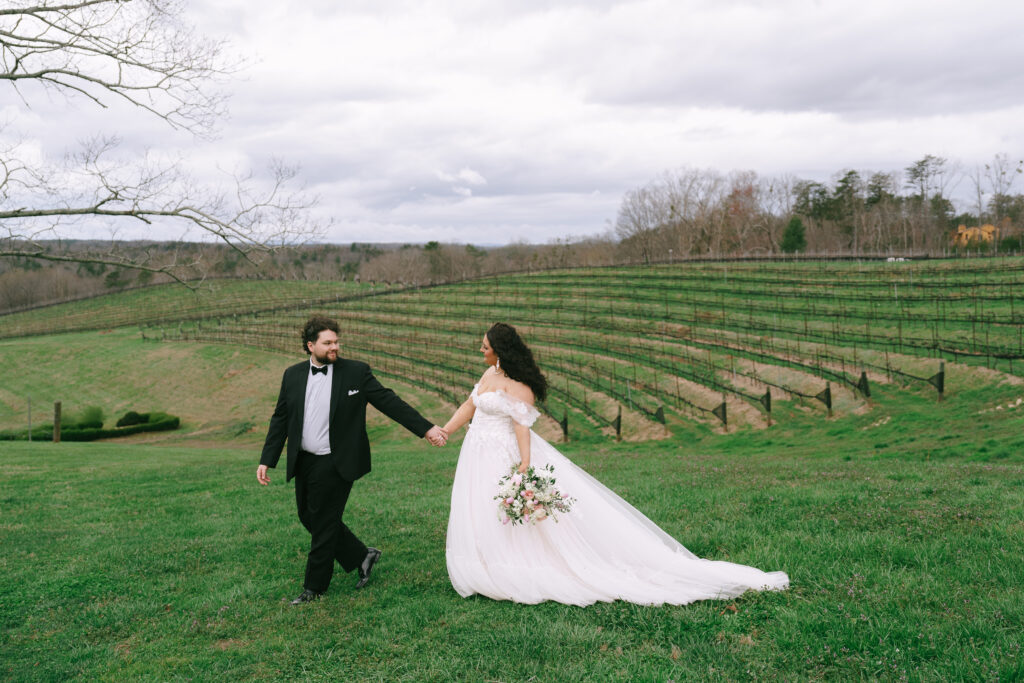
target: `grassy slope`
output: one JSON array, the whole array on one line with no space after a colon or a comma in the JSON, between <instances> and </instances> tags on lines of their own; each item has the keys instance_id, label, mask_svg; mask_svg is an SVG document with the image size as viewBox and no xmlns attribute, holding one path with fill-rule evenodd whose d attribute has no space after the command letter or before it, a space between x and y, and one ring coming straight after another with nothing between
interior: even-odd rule
<instances>
[{"instance_id":1,"label":"grassy slope","mask_svg":"<svg viewBox=\"0 0 1024 683\"><path fill-rule=\"evenodd\" d=\"M375 472L356 487L348 519L387 554L371 588L355 594L350 577L339 578L324 601L299 611L280 603L298 589L306 543L280 470L266 491L254 483L255 455L283 367L298 357L230 347L142 342L137 332L113 331L0 342L0 427L21 425L27 393L39 407L60 397L67 409L97 403L111 416L129 408L166 410L186 418L183 433L160 435L163 444L0 444L5 476L0 494L0 676L17 680L106 679L518 680L823 678L1008 679L1022 676L1020 642L1022 605L1018 566L1024 546L1024 406L1012 409L1024 392L1018 379L952 366L947 401L936 403L931 389L877 386L870 410L827 422L816 412L796 413L768 430L741 430L723 436L695 427L684 440L618 445L596 439L564 447L573 458L700 555L789 571L792 591L681 607L647 608L614 603L581 610L552 604L530 607L457 597L447 584L443 553L447 501L457 450L434 451L381 421L374 422ZM441 419L452 408L406 387L396 387L429 415ZM174 440L193 445L219 444L213 449L175 447Z\"/></svg>"},{"instance_id":2,"label":"grassy slope","mask_svg":"<svg viewBox=\"0 0 1024 683\"><path fill-rule=\"evenodd\" d=\"M623 406L623 435L630 440L649 440L664 431L654 418L656 408L664 407L671 433L684 439L694 421L718 425L710 410L726 398L731 426L764 424L759 398L772 381L773 417L783 423L791 411L823 406L811 399L798 406L787 399L792 390L814 397L831 381L837 416L866 410L850 383L866 368L871 384L887 381L887 366L926 379L939 370L936 345L945 359L1020 375L1021 310L1015 296L1024 268L1021 258L979 262L955 261L908 263L783 263L695 264L548 271L482 279L323 305L326 311L339 318L357 357L368 359L377 369L450 397L459 396L476 377L475 338L497 318L514 322L529 340L550 380L547 413L559 419L567 410L572 433L586 437L609 433L619 405ZM149 328L148 335L248 345L265 349L291 349L294 328L304 320L306 309L299 307L260 314Z\"/></svg>"},{"instance_id":3,"label":"grassy slope","mask_svg":"<svg viewBox=\"0 0 1024 683\"><path fill-rule=\"evenodd\" d=\"M282 370L303 358L297 341L294 355L217 345L186 345L144 341L137 331L123 328L106 332L88 332L27 339L0 340L0 376L5 378L0 390L0 429L23 428L27 425L28 397L32 398L33 424L52 422L54 402L60 400L65 414L95 405L103 408L109 425L130 409L142 412L160 410L182 417L182 432L145 434L132 437L135 442L157 442L224 443L253 445L261 442L277 396ZM432 395L391 381L386 381L423 412L442 423L454 408ZM370 423L384 428L388 422L371 408Z\"/></svg>"},{"instance_id":4,"label":"grassy slope","mask_svg":"<svg viewBox=\"0 0 1024 683\"><path fill-rule=\"evenodd\" d=\"M288 305L300 308L321 297L340 297L374 289L371 285L350 282L234 280L232 279L206 281L193 290L188 290L177 284L157 285L0 316L0 338L34 335L46 335L56 328L68 330L98 329L140 324L153 321L187 319L214 316L227 316L252 310Z\"/></svg>"},{"instance_id":5,"label":"grassy slope","mask_svg":"<svg viewBox=\"0 0 1024 683\"><path fill-rule=\"evenodd\" d=\"M519 680L754 678L1012 678L1020 675L1021 594L1018 569L1024 531L1023 409L1005 409L1024 393L1017 384L962 389L940 405L928 393L880 389L883 410L827 422L812 414L772 428L639 445L589 441L564 447L570 455L700 555L789 571L794 587L785 593L679 607L645 608L621 603L580 609L554 605L530 607L457 597L448 585L443 556L447 503L457 450L435 451L382 424L374 428L375 471L355 489L349 521L388 552L372 587L356 594L350 577L339 578L324 601L299 611L280 603L298 589L305 549L304 533L294 516L291 490L277 470L270 490L254 483L256 432L213 449L114 444L2 444L5 482L0 496L2 561L0 671L12 680L105 679ZM113 361L140 351L129 337L84 335L62 337L65 346L94 348L89 364L67 363L69 385L100 372L104 347ZM218 363L234 353L230 348L174 345L174 353L191 352L190 363ZM221 380L215 373L199 373L188 385L196 397L212 391ZM275 378L285 358L266 354L267 374ZM156 365L149 372L180 374L181 365ZM262 410L273 400L273 387L263 387Z\"/></svg>"},{"instance_id":6,"label":"grassy slope","mask_svg":"<svg viewBox=\"0 0 1024 683\"><path fill-rule=\"evenodd\" d=\"M255 485L252 452L106 444L5 444L0 605L0 675L17 680L166 680L180 678L208 680L662 680L778 678L1009 679L1020 675L1021 592L1018 568L1022 543L1024 471L1019 441L982 453L970 439L941 441L939 447L866 448L886 427L858 439L863 421L837 438L793 432L712 438L696 444L575 444L567 448L571 456L700 555L789 571L794 587L783 594L753 594L734 601L654 608L617 603L582 609L550 604L528 607L456 596L447 582L443 554L447 504L456 450L435 451L409 440L377 439L374 472L357 486L347 516L358 532L387 551L371 586L357 594L352 577L339 576L322 602L299 610L282 603L299 589L306 542L279 470L268 490ZM1020 417L1004 413L997 428L1020 427Z\"/></svg>"}]
</instances>

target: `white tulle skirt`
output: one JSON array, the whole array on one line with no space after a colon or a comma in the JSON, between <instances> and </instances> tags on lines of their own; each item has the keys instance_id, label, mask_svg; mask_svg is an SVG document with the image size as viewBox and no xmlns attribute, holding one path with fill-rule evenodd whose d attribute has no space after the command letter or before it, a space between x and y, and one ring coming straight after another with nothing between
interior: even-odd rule
<instances>
[{"instance_id":1,"label":"white tulle skirt","mask_svg":"<svg viewBox=\"0 0 1024 683\"><path fill-rule=\"evenodd\" d=\"M787 588L790 582L785 572L765 572L749 566L698 558L633 507L565 457L531 430L531 464L535 466L553 465L559 488L576 499L572 511L533 525L502 525L495 497L499 480L520 457L510 419L482 414L478 411L463 443L453 485L446 546L447 569L454 589L465 598L477 593L494 599L528 603L550 601L583 606L599 601L622 600L645 605L684 604L699 600L732 598L750 590L779 590Z\"/></svg>"}]
</instances>

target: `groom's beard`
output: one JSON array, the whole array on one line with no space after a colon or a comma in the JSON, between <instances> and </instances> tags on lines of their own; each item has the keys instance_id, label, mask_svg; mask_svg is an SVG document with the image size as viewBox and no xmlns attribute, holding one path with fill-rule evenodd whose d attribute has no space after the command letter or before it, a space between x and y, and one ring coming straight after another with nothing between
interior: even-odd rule
<instances>
[{"instance_id":1,"label":"groom's beard","mask_svg":"<svg viewBox=\"0 0 1024 683\"><path fill-rule=\"evenodd\" d=\"M330 351L327 355L323 356L314 353L313 356L317 363L321 365L326 365L333 364L337 359L337 351Z\"/></svg>"}]
</instances>

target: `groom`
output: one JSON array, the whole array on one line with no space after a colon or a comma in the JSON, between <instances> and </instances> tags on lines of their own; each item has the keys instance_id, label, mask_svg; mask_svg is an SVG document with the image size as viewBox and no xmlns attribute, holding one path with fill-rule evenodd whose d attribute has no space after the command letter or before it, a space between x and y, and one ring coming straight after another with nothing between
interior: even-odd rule
<instances>
[{"instance_id":1,"label":"groom","mask_svg":"<svg viewBox=\"0 0 1024 683\"><path fill-rule=\"evenodd\" d=\"M438 426L433 425L395 394L377 381L366 363L338 358L338 323L326 317L313 316L306 323L302 332L303 348L311 358L286 369L257 470L257 479L261 485L269 484L267 469L276 466L287 440L286 481L296 478L295 490L299 519L312 536L305 572L304 591L290 604L297 605L316 599L328 589L336 560L347 573L357 568L360 577L355 588L364 587L382 551L364 545L341 520L354 481L370 471L370 451L365 421L366 403L370 404L418 436L427 438L434 446L444 446L447 436Z\"/></svg>"}]
</instances>

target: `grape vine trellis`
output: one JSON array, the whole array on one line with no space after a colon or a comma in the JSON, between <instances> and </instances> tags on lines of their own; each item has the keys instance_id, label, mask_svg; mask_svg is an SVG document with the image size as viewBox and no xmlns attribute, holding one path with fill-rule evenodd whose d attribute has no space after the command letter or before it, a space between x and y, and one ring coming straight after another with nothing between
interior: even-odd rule
<instances>
[{"instance_id":1,"label":"grape vine trellis","mask_svg":"<svg viewBox=\"0 0 1024 683\"><path fill-rule=\"evenodd\" d=\"M476 347L489 324L501 320L516 325L532 345L551 382L551 396L543 409L558 421L566 415L584 430L609 432L621 405L628 421L649 423L693 418L715 422L726 414L746 414L747 421L770 410L772 398L793 399L824 412L825 387L830 403L838 390L855 401L865 401L866 376L900 378L924 389L943 360L964 362L1019 374L1024 353L1024 315L1016 296L1024 279L1024 258L977 262L867 263L774 263L682 264L555 271L483 278L440 286L338 295L325 288L320 298L290 305L277 302L262 312L251 301L241 316L205 311L176 326L144 329L145 336L241 344L288 351L297 350L296 331L309 311L323 311L341 320L345 354L368 360L379 374L424 387L452 402L462 401L483 368Z\"/></svg>"}]
</instances>

